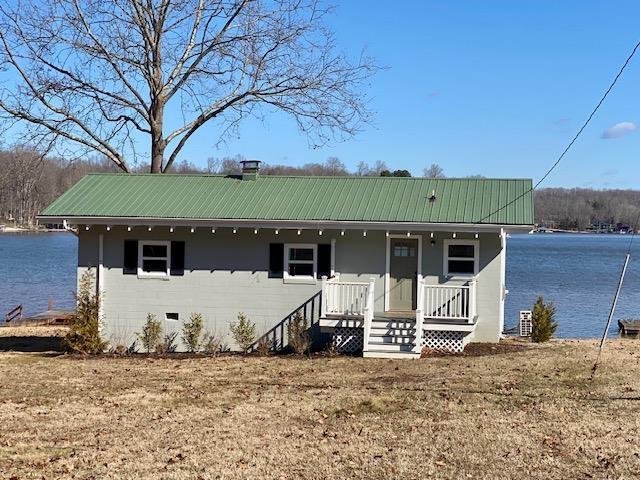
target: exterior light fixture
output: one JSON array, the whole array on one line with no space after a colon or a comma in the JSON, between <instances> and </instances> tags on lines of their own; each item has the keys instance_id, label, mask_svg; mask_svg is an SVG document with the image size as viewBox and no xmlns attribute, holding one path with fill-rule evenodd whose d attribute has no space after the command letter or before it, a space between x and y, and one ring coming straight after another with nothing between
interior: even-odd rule
<instances>
[{"instance_id":1,"label":"exterior light fixture","mask_svg":"<svg viewBox=\"0 0 640 480\"><path fill-rule=\"evenodd\" d=\"M106 231L110 231L111 230L111 226L106 226Z\"/></svg>"},{"instance_id":2,"label":"exterior light fixture","mask_svg":"<svg viewBox=\"0 0 640 480\"><path fill-rule=\"evenodd\" d=\"M323 230L319 230L318 233L321 237L323 234Z\"/></svg>"},{"instance_id":3,"label":"exterior light fixture","mask_svg":"<svg viewBox=\"0 0 640 480\"><path fill-rule=\"evenodd\" d=\"M367 232L365 229L363 232L363 236L366 237L367 236Z\"/></svg>"},{"instance_id":4,"label":"exterior light fixture","mask_svg":"<svg viewBox=\"0 0 640 480\"><path fill-rule=\"evenodd\" d=\"M132 228L131 226L128 226L127 229L128 232L131 232Z\"/></svg>"},{"instance_id":5,"label":"exterior light fixture","mask_svg":"<svg viewBox=\"0 0 640 480\"><path fill-rule=\"evenodd\" d=\"M216 230L215 228L212 228L211 231L212 234L215 234Z\"/></svg>"},{"instance_id":6,"label":"exterior light fixture","mask_svg":"<svg viewBox=\"0 0 640 480\"><path fill-rule=\"evenodd\" d=\"M85 229L87 232L90 228L90 226L88 225L87 226L86 224Z\"/></svg>"},{"instance_id":7,"label":"exterior light fixture","mask_svg":"<svg viewBox=\"0 0 640 480\"><path fill-rule=\"evenodd\" d=\"M258 229L254 229L254 234L257 234L258 233Z\"/></svg>"},{"instance_id":8,"label":"exterior light fixture","mask_svg":"<svg viewBox=\"0 0 640 480\"><path fill-rule=\"evenodd\" d=\"M297 231L297 235L301 235L301 231L299 228Z\"/></svg>"},{"instance_id":9,"label":"exterior light fixture","mask_svg":"<svg viewBox=\"0 0 640 480\"><path fill-rule=\"evenodd\" d=\"M390 233L389 235L389 231L386 231L385 235L387 236L385 237L389 237Z\"/></svg>"},{"instance_id":10,"label":"exterior light fixture","mask_svg":"<svg viewBox=\"0 0 640 480\"><path fill-rule=\"evenodd\" d=\"M174 231L174 227L170 227L169 230L170 233L173 233Z\"/></svg>"},{"instance_id":11,"label":"exterior light fixture","mask_svg":"<svg viewBox=\"0 0 640 480\"><path fill-rule=\"evenodd\" d=\"M406 235L408 236L406 237L410 237L411 236L411 232L408 231Z\"/></svg>"},{"instance_id":12,"label":"exterior light fixture","mask_svg":"<svg viewBox=\"0 0 640 480\"><path fill-rule=\"evenodd\" d=\"M345 229L341 230L341 236L344 236L345 234L345 230L343 230Z\"/></svg>"},{"instance_id":13,"label":"exterior light fixture","mask_svg":"<svg viewBox=\"0 0 640 480\"><path fill-rule=\"evenodd\" d=\"M193 227L191 227L190 232L193 233L195 232L195 228Z\"/></svg>"},{"instance_id":14,"label":"exterior light fixture","mask_svg":"<svg viewBox=\"0 0 640 480\"><path fill-rule=\"evenodd\" d=\"M275 235L279 235L279 230L277 229L275 229Z\"/></svg>"},{"instance_id":15,"label":"exterior light fixture","mask_svg":"<svg viewBox=\"0 0 640 480\"><path fill-rule=\"evenodd\" d=\"M476 240L477 239L479 238L479 234L477 233L476 232L474 236Z\"/></svg>"},{"instance_id":16,"label":"exterior light fixture","mask_svg":"<svg viewBox=\"0 0 640 480\"><path fill-rule=\"evenodd\" d=\"M455 239L457 235L455 232L452 234L452 238L454 238Z\"/></svg>"},{"instance_id":17,"label":"exterior light fixture","mask_svg":"<svg viewBox=\"0 0 640 480\"><path fill-rule=\"evenodd\" d=\"M430 244L433 248L436 244L436 241L432 239L430 242Z\"/></svg>"},{"instance_id":18,"label":"exterior light fixture","mask_svg":"<svg viewBox=\"0 0 640 480\"><path fill-rule=\"evenodd\" d=\"M237 228L234 227L232 231L233 234L236 234L237 232Z\"/></svg>"},{"instance_id":19,"label":"exterior light fixture","mask_svg":"<svg viewBox=\"0 0 640 480\"><path fill-rule=\"evenodd\" d=\"M150 225L148 228L149 233L150 232L152 231L152 227Z\"/></svg>"}]
</instances>

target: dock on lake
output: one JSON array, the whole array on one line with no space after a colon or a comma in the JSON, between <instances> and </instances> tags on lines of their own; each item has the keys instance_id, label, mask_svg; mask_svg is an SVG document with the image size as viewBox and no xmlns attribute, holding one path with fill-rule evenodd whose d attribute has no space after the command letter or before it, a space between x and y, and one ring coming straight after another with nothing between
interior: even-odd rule
<instances>
[{"instance_id":1,"label":"dock on lake","mask_svg":"<svg viewBox=\"0 0 640 480\"><path fill-rule=\"evenodd\" d=\"M636 336L640 335L640 319L619 319L618 322L618 328L621 335L628 336Z\"/></svg>"},{"instance_id":2,"label":"dock on lake","mask_svg":"<svg viewBox=\"0 0 640 480\"><path fill-rule=\"evenodd\" d=\"M28 317L22 317L11 320L4 321L4 326L34 326L57 325L64 325L69 323L75 312L72 310L55 310L51 309Z\"/></svg>"}]
</instances>

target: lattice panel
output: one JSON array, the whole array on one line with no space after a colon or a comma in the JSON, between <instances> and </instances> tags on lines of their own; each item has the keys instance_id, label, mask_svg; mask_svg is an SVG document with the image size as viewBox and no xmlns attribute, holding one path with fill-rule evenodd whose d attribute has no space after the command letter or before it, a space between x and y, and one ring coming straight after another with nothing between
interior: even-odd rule
<instances>
[{"instance_id":1,"label":"lattice panel","mask_svg":"<svg viewBox=\"0 0 640 480\"><path fill-rule=\"evenodd\" d=\"M336 327L333 337L333 340L337 351L341 353L355 353L363 350L363 328Z\"/></svg>"},{"instance_id":2,"label":"lattice panel","mask_svg":"<svg viewBox=\"0 0 640 480\"><path fill-rule=\"evenodd\" d=\"M424 330L422 345L435 350L441 350L453 352L462 352L464 347L464 343L463 341L465 332L449 331L444 331Z\"/></svg>"},{"instance_id":3,"label":"lattice panel","mask_svg":"<svg viewBox=\"0 0 640 480\"><path fill-rule=\"evenodd\" d=\"M521 337L526 337L531 336L532 328L532 312L528 310L521 310L519 318L519 333Z\"/></svg>"}]
</instances>

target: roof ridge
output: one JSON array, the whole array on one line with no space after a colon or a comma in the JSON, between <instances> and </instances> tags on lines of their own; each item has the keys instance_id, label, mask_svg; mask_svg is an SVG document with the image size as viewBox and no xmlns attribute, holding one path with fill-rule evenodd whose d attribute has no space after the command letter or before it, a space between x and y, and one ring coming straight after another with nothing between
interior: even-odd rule
<instances>
[{"instance_id":1,"label":"roof ridge","mask_svg":"<svg viewBox=\"0 0 640 480\"><path fill-rule=\"evenodd\" d=\"M368 176L348 175L333 176L325 175L280 175L262 174L257 178L292 178L356 180L371 180L375 179L382 180L411 181L425 180L438 181L532 181L532 178L522 177L485 177L481 178L471 177L451 177L441 178L419 177ZM89 172L84 176L111 176L134 177L156 177L160 178L173 177L204 177L240 179L241 174L224 174L202 173L163 173L133 172L129 173L123 172Z\"/></svg>"}]
</instances>

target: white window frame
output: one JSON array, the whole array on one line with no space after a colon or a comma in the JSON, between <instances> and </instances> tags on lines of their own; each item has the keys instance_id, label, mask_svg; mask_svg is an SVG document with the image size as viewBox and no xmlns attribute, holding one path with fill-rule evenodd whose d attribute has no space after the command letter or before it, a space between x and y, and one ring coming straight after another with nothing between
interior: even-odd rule
<instances>
[{"instance_id":1,"label":"white window frame","mask_svg":"<svg viewBox=\"0 0 640 480\"><path fill-rule=\"evenodd\" d=\"M168 280L170 279L171 257L171 241L166 241L140 240L138 243L138 263L137 276L140 278L155 278ZM166 272L145 272L143 269L143 259L164 259L166 258ZM143 249L145 245L159 245L166 246L167 250L167 257L143 257Z\"/></svg>"},{"instance_id":2,"label":"white window frame","mask_svg":"<svg viewBox=\"0 0 640 480\"><path fill-rule=\"evenodd\" d=\"M317 244L288 243L284 243L284 264L283 279L285 283L294 283L315 284L317 281L317 263L318 259L317 254ZM313 265L313 276L300 276L302 275L293 276L289 274L289 267L290 263L297 264L302 264L304 263ZM298 260L290 261L289 258L290 257L289 253L291 249L309 249L313 250L313 261L302 261Z\"/></svg>"},{"instance_id":3,"label":"white window frame","mask_svg":"<svg viewBox=\"0 0 640 480\"><path fill-rule=\"evenodd\" d=\"M450 240L444 240L443 245L443 275L447 277L468 278L473 278L479 274L479 240L452 239ZM450 260L465 261L473 261L474 267L474 271L472 274L449 272L448 266ZM474 249L474 255L473 259L466 257L449 257L449 245L473 245Z\"/></svg>"}]
</instances>

